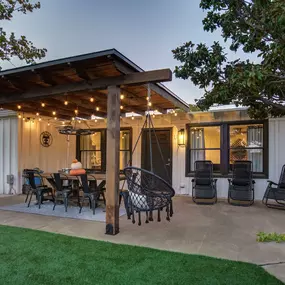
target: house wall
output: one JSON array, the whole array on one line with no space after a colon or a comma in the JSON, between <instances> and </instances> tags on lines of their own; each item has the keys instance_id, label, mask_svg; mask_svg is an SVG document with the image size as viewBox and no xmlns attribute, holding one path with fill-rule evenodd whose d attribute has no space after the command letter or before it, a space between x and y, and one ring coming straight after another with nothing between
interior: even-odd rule
<instances>
[{"instance_id":1,"label":"house wall","mask_svg":"<svg viewBox=\"0 0 285 285\"><path fill-rule=\"evenodd\" d=\"M57 171L62 168L68 168L75 157L76 147L76 140L75 136L70 136L69 147L68 146L67 136L59 134L54 125L48 126L47 122L43 122L36 121L33 123L30 121L25 123L23 120L19 120L18 136L19 166L19 172L21 177L23 169L38 167L46 172L52 172ZM41 145L40 136L43 131L49 132L52 136L53 140L51 146L45 147ZM18 189L19 193L22 189Z\"/></svg>"},{"instance_id":2,"label":"house wall","mask_svg":"<svg viewBox=\"0 0 285 285\"><path fill-rule=\"evenodd\" d=\"M2 110L0 113L0 194L8 194L15 193L15 189L18 189L19 185L18 174L18 149L17 151L18 143L17 135L18 127L18 120L14 112L6 111ZM13 189L10 189L10 187L7 183L6 184L7 180L6 176L11 174L14 175L14 180L15 178Z\"/></svg>"},{"instance_id":3,"label":"house wall","mask_svg":"<svg viewBox=\"0 0 285 285\"><path fill-rule=\"evenodd\" d=\"M68 151L68 143L65 136L59 134L54 125L47 126L47 122L24 122L14 117L9 116L5 116L0 117L0 153L3 159L0 159L0 194L8 193L9 188L6 184L6 174L11 173L16 176L16 189L19 194L21 191L21 173L24 168L31 168L38 167L47 172L52 172L69 166L72 160L75 156L76 145L75 136L70 136L69 154ZM173 151L172 170L172 180L173 186L177 194L184 195L191 195L192 187L191 177L185 177L185 156L186 146L178 146L177 140L178 132L181 128L186 129L186 124L202 122L248 120L247 115L243 112L238 112L217 113L185 114L180 114L176 117L170 114L157 116L153 119L155 128L172 128ZM269 119L269 180L278 181L282 165L285 164L285 150L283 146L285 145L285 118ZM121 127L132 128L133 147L134 147L144 122L144 118L138 117L133 120L130 118L124 118L121 122ZM217 184L218 198L227 198L228 182L226 178L219 178ZM265 190L267 185L267 179L255 179L256 183L255 187L256 199L262 199ZM40 143L40 135L43 131L47 131L51 133L53 137L53 144L49 147L43 147ZM141 154L141 141L139 141L133 155L132 162L133 166L141 167L141 156L146 154ZM95 128L106 128L106 121L102 120L95 123L91 123L90 127Z\"/></svg>"}]
</instances>

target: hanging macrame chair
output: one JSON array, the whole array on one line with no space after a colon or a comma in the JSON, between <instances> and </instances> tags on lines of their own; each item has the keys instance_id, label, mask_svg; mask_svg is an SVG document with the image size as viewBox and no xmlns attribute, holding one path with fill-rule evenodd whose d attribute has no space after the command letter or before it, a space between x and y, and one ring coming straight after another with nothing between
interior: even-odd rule
<instances>
[{"instance_id":1,"label":"hanging macrame chair","mask_svg":"<svg viewBox=\"0 0 285 285\"><path fill-rule=\"evenodd\" d=\"M128 188L128 192L121 191L124 198L128 219L132 218L132 222L135 223L135 214L138 213L138 225L141 225L141 212L146 212L146 218L145 222L147 223L154 220L153 216L154 212L157 212L157 221L161 222L161 211L166 210L166 218L169 222L173 214L173 208L172 199L175 195L175 191L170 184L170 179L168 171L154 126L149 109L148 109L146 117L140 133L131 154L133 154L142 136L144 130L147 130L147 132L149 143L150 170L129 166L130 161L123 171L127 182ZM153 164L153 158L152 141L154 137L157 145L168 181L165 180L154 173ZM148 100L150 100L150 89L148 86ZM124 188L124 181L122 189Z\"/></svg>"}]
</instances>

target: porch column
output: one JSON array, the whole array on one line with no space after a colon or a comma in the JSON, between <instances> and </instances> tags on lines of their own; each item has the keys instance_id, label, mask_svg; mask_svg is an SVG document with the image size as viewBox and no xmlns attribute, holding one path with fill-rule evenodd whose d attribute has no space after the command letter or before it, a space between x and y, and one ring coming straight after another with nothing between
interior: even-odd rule
<instances>
[{"instance_id":1,"label":"porch column","mask_svg":"<svg viewBox=\"0 0 285 285\"><path fill-rule=\"evenodd\" d=\"M119 162L120 140L120 88L116 86L108 86L107 109L107 147L106 170L106 234L115 235L119 232L119 205L118 201L119 191Z\"/></svg>"}]
</instances>

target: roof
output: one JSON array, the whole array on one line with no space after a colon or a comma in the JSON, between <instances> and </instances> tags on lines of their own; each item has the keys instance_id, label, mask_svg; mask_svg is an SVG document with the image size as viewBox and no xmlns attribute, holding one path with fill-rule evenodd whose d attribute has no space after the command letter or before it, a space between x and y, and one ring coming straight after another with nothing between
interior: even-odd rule
<instances>
[{"instance_id":1,"label":"roof","mask_svg":"<svg viewBox=\"0 0 285 285\"><path fill-rule=\"evenodd\" d=\"M42 99L30 101L26 99L24 94L31 91L40 93L44 90L50 90L63 86L73 85L104 77L112 77L137 72L145 71L115 49L110 49L102 51L70 57L35 64L22 67L5 70L0 72L0 86L1 90L0 99L0 104L2 108L19 111L16 106L21 103L21 112L31 112L39 109L45 115L50 114L51 110L57 109L58 116L65 119L70 118L74 113L72 108L78 108L82 117L89 117L94 113L100 116L106 115L106 108L107 90L92 90L90 89L78 92L65 92L57 96L50 96L44 99L47 108L43 110L40 105ZM153 110L157 110L163 113L169 109L180 108L186 112L189 105L161 83L150 83L152 106ZM147 85L127 85L121 87L121 94L124 96L122 112L144 113L147 109ZM94 107L90 101L90 97L94 97ZM62 103L66 100L69 102L68 107ZM16 96L24 100L13 100Z\"/></svg>"}]
</instances>

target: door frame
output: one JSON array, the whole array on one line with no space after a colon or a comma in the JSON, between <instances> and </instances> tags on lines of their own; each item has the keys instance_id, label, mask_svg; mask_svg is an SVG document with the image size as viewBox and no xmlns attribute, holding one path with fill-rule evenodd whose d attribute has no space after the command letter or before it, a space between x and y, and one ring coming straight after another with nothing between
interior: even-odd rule
<instances>
[{"instance_id":1,"label":"door frame","mask_svg":"<svg viewBox=\"0 0 285 285\"><path fill-rule=\"evenodd\" d=\"M155 128L151 130L160 131L169 131L170 137L170 159L171 159L170 176L171 185L172 185L173 179L173 127L164 127L160 128ZM144 128L143 131L142 135L141 152L141 166L142 168L145 161L145 157L147 157L143 155L143 150L145 147L145 142L146 144L144 137L145 139L144 134L150 130L148 128Z\"/></svg>"}]
</instances>

